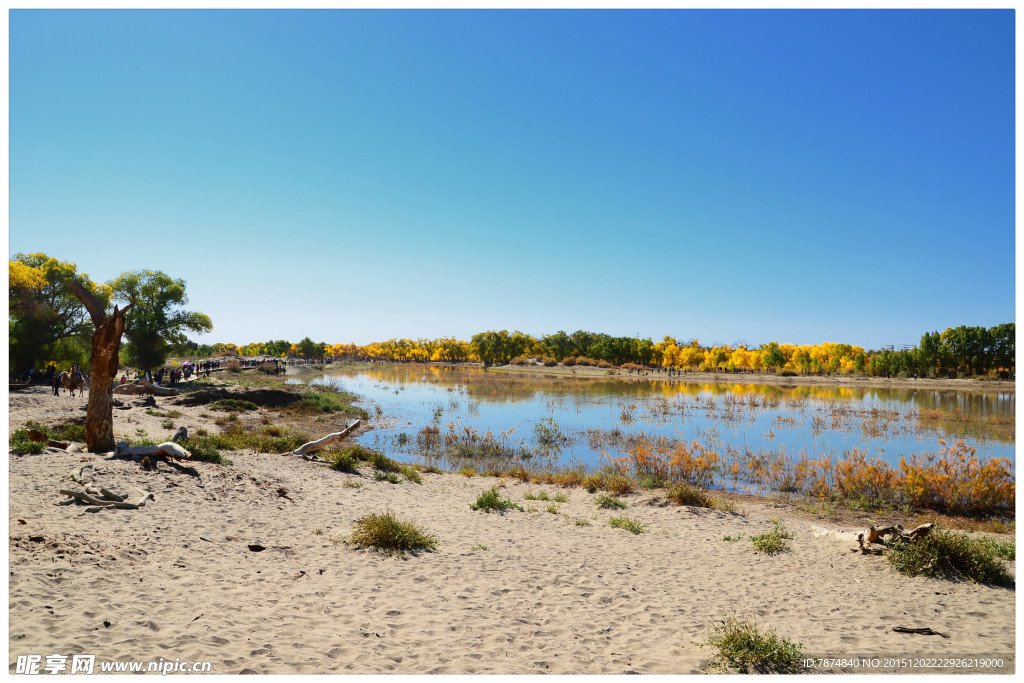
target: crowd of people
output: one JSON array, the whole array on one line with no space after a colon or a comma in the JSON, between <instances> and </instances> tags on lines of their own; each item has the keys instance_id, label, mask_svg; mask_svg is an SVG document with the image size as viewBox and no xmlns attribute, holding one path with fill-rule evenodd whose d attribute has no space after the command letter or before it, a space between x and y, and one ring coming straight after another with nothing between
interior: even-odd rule
<instances>
[{"instance_id":1,"label":"crowd of people","mask_svg":"<svg viewBox=\"0 0 1024 683\"><path fill-rule=\"evenodd\" d=\"M321 358L309 359L295 358L283 359L264 357L249 358L239 357L225 358L221 357L192 362L187 360L178 367L162 367L154 373L148 371L138 370L132 373L125 369L120 378L120 383L125 384L131 381L142 380L158 385L174 386L193 377L209 376L211 371L223 370L233 367L252 368L265 365L272 365L279 373L283 373L286 367L332 364L333 358ZM55 363L51 362L43 373L37 373L33 368L12 379L12 384L17 381L32 384L43 384L52 387L54 396L59 395L59 390L63 385L61 379L62 372ZM80 381L83 387L87 378L83 375L79 364L73 363L68 371L71 377Z\"/></svg>"}]
</instances>

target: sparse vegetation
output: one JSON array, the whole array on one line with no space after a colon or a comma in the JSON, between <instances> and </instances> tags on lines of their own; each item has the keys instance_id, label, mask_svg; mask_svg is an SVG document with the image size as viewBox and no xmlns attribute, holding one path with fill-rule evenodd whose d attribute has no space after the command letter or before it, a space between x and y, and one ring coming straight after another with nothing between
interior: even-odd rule
<instances>
[{"instance_id":1,"label":"sparse vegetation","mask_svg":"<svg viewBox=\"0 0 1024 683\"><path fill-rule=\"evenodd\" d=\"M607 494L601 494L595 498L595 504L599 507L605 509L623 509L627 508L627 504L618 498L606 495Z\"/></svg>"},{"instance_id":2,"label":"sparse vegetation","mask_svg":"<svg viewBox=\"0 0 1024 683\"><path fill-rule=\"evenodd\" d=\"M522 507L507 498L502 498L499 493L497 487L493 487L480 495L475 502L470 504L471 510L481 510L488 512L494 510L500 512L510 509L515 509L523 512Z\"/></svg>"},{"instance_id":3,"label":"sparse vegetation","mask_svg":"<svg viewBox=\"0 0 1024 683\"><path fill-rule=\"evenodd\" d=\"M609 525L614 528L619 528L627 530L634 534L642 534L648 525L643 523L641 523L624 516L614 517L609 519Z\"/></svg>"},{"instance_id":4,"label":"sparse vegetation","mask_svg":"<svg viewBox=\"0 0 1024 683\"><path fill-rule=\"evenodd\" d=\"M771 555L790 550L786 542L794 537L784 526L782 520L772 520L773 526L771 531L751 537L751 541L754 547L758 551Z\"/></svg>"},{"instance_id":5,"label":"sparse vegetation","mask_svg":"<svg viewBox=\"0 0 1024 683\"><path fill-rule=\"evenodd\" d=\"M16 430L10 435L9 442L9 449L11 453L20 454L40 454L45 450L47 443L32 441L28 436L28 430L23 428Z\"/></svg>"},{"instance_id":6,"label":"sparse vegetation","mask_svg":"<svg viewBox=\"0 0 1024 683\"><path fill-rule=\"evenodd\" d=\"M966 534L947 531L943 529L935 529L929 534L912 542L897 542L887 545L884 554L890 563L898 572L911 576L925 576L968 581L998 586L1013 587L1016 581L1000 558L1015 554L1014 544L999 544L989 539L973 539Z\"/></svg>"},{"instance_id":7,"label":"sparse vegetation","mask_svg":"<svg viewBox=\"0 0 1024 683\"><path fill-rule=\"evenodd\" d=\"M258 406L252 401L241 399L226 398L212 402L209 406L212 410L236 412L237 411L250 411L257 410Z\"/></svg>"},{"instance_id":8,"label":"sparse vegetation","mask_svg":"<svg viewBox=\"0 0 1024 683\"><path fill-rule=\"evenodd\" d=\"M682 482L674 485L668 492L666 496L670 501L677 505L681 505L707 508L711 508L715 507L713 497L704 490L700 488Z\"/></svg>"},{"instance_id":9,"label":"sparse vegetation","mask_svg":"<svg viewBox=\"0 0 1024 683\"><path fill-rule=\"evenodd\" d=\"M758 628L756 622L739 622L736 618L727 616L713 626L702 647L708 647L714 650L717 665L726 670L744 674L754 672L764 674L788 674L799 673L802 669L803 652L802 645L778 636L772 628L762 633Z\"/></svg>"},{"instance_id":10,"label":"sparse vegetation","mask_svg":"<svg viewBox=\"0 0 1024 683\"><path fill-rule=\"evenodd\" d=\"M407 552L412 553L423 550L435 550L439 544L436 537L428 535L411 522L400 520L392 512L388 511L382 514L372 514L357 520L350 538L352 544L359 548L372 548L387 554L396 554L403 555Z\"/></svg>"},{"instance_id":11,"label":"sparse vegetation","mask_svg":"<svg viewBox=\"0 0 1024 683\"><path fill-rule=\"evenodd\" d=\"M524 499L529 500L564 503L568 501L570 497L566 494L562 493L555 494L553 497L544 491L535 494L530 492L524 494Z\"/></svg>"},{"instance_id":12,"label":"sparse vegetation","mask_svg":"<svg viewBox=\"0 0 1024 683\"><path fill-rule=\"evenodd\" d=\"M215 438L207 437L191 437L183 442L182 446L188 450L192 455L194 460L215 464L228 466L234 464L231 460L223 456L216 444Z\"/></svg>"}]
</instances>

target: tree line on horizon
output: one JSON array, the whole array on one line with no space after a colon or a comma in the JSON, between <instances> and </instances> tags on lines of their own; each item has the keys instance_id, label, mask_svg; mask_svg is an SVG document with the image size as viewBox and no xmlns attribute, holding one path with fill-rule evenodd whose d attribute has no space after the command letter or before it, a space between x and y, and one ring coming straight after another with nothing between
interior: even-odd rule
<instances>
[{"instance_id":1,"label":"tree line on horizon","mask_svg":"<svg viewBox=\"0 0 1024 683\"><path fill-rule=\"evenodd\" d=\"M548 364L589 365L702 371L799 373L804 374L857 374L873 376L968 377L1013 377L1015 368L1015 322L992 327L964 326L924 334L918 347L910 349L886 349L868 350L856 345L827 342L815 345L799 345L771 342L752 349L746 345L703 345L696 339L681 341L667 335L659 342L631 337L615 337L602 333L579 331L569 334L561 331L538 338L519 331L487 331L476 334L468 341L447 337L432 339L395 339L363 345L313 342L308 336L298 343L276 340L241 345L227 344L199 345L192 342L187 351L196 356L236 355L250 357L264 356L355 361L420 362L479 362L487 366L515 363L530 359Z\"/></svg>"},{"instance_id":2,"label":"tree line on horizon","mask_svg":"<svg viewBox=\"0 0 1024 683\"><path fill-rule=\"evenodd\" d=\"M208 315L181 309L188 302L184 281L157 271L128 271L108 283L95 283L73 263L40 254L18 254L9 261L9 370L12 375L42 368L49 363L88 366L93 325L86 308L71 291L71 282L78 282L106 308L116 301L133 305L126 318L121 360L124 365L149 370L162 366L169 357L186 358L233 356L403 362L479 362L486 366L525 362L529 358L548 365L591 365L700 371L797 373L804 374L858 374L874 376L971 377L1013 377L1015 369L1015 322L990 327L962 326L923 334L916 348L867 350L857 345L827 342L815 345L794 345L775 341L757 346L703 345L696 339L681 340L667 335L660 341L584 331L558 332L537 337L519 331L493 330L477 333L469 341L448 337L432 339L395 339L363 345L318 343L307 337L296 343L278 339L239 345L228 343L202 344L187 339L186 332L209 332L214 328Z\"/></svg>"}]
</instances>

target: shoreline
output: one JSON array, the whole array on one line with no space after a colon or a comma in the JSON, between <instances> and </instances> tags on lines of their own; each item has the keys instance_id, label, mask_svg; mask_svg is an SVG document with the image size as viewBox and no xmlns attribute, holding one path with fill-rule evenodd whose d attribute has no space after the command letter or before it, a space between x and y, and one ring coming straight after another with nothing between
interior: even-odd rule
<instances>
[{"instance_id":1,"label":"shoreline","mask_svg":"<svg viewBox=\"0 0 1024 683\"><path fill-rule=\"evenodd\" d=\"M594 367L569 367L519 366L506 365L489 367L487 372L546 374L559 377L599 378L638 381L655 381L679 383L726 384L789 386L824 386L886 389L890 388L999 393L1015 393L1015 380L943 379L921 378L885 378L845 375L819 376L782 376L774 374L740 373L718 373L696 372L669 375L663 372L649 371L633 371L616 368L606 369Z\"/></svg>"},{"instance_id":2,"label":"shoreline","mask_svg":"<svg viewBox=\"0 0 1024 683\"><path fill-rule=\"evenodd\" d=\"M620 497L628 507L611 511L598 506L600 491L504 478L422 471L422 482L378 480L370 464L344 473L301 457L230 450L231 466L197 461L147 470L128 458L53 449L34 455L9 455L9 671L21 655L94 654L98 662L168 660L212 662L212 673L591 674L695 674L709 672L714 652L700 645L723 614L736 615L802 644L808 656L847 657L911 649L920 657L959 657L984 641L987 655L1005 658L1002 674L1015 670L1014 590L899 574L881 557L856 553L856 534L871 524L920 523L901 514L846 512L823 518L801 501L716 493L740 506L742 513L670 504L663 489L637 489ZM217 432L225 414L173 397L127 397L114 413L115 434L167 441L178 425ZM438 537L438 549L401 558L353 548L348 539L357 519L387 510ZM73 470L84 465L95 484L116 492L148 490L156 497L139 510L86 511L85 505L56 506ZM11 431L32 420L50 426L82 419L86 398L53 397L43 388L9 395ZM778 518L792 534L787 552L771 555L755 551L751 537L769 531ZM502 514L473 511L470 505L491 486L523 508ZM237 422L249 428L286 422L264 408L239 414ZM952 637L943 640L891 633L892 626L931 627ZM623 515L643 530L635 535L610 523Z\"/></svg>"},{"instance_id":3,"label":"shoreline","mask_svg":"<svg viewBox=\"0 0 1024 683\"><path fill-rule=\"evenodd\" d=\"M328 365L288 366L288 373L314 372L331 368L417 367L428 368L477 369L490 373L503 374L525 374L574 379L598 379L639 382L658 382L712 384L767 385L784 387L805 386L876 389L914 389L938 391L955 391L981 393L1015 393L1015 380L1006 380L911 378L886 378L866 376L842 375L819 376L813 375L782 376L777 374L692 372L671 375L653 369L639 372L620 368L599 368L595 366L558 366L548 367L540 365L527 366L507 365L485 367L479 362L453 363L447 362L343 361Z\"/></svg>"}]
</instances>

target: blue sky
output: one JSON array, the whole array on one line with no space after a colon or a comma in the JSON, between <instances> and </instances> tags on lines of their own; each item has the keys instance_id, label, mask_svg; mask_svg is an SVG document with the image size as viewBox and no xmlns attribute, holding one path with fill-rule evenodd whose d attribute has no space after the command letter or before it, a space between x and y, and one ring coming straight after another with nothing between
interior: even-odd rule
<instances>
[{"instance_id":1,"label":"blue sky","mask_svg":"<svg viewBox=\"0 0 1024 683\"><path fill-rule=\"evenodd\" d=\"M1014 320L1014 16L1012 11L350 11L15 11L10 11L10 254L41 251L76 263L98 281L129 269L157 269L187 281L191 309L209 313L216 329L201 340L244 343L275 338L364 343L395 337L469 336L487 329L519 329L536 335L580 329L659 339L666 334L708 343L847 342L870 347L917 342L923 332L964 324L989 326Z\"/></svg>"}]
</instances>

